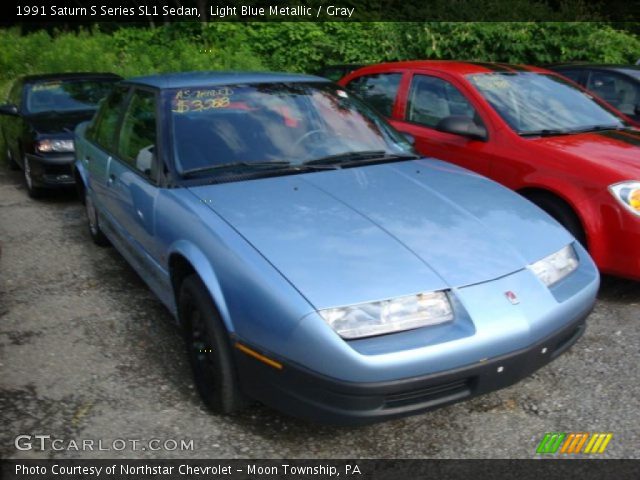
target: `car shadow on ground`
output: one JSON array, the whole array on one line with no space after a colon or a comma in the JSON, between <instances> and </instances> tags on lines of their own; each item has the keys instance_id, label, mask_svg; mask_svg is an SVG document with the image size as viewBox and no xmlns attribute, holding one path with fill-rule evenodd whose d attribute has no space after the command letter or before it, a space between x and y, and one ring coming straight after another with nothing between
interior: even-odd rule
<instances>
[{"instance_id":1,"label":"car shadow on ground","mask_svg":"<svg viewBox=\"0 0 640 480\"><path fill-rule=\"evenodd\" d=\"M603 301L629 304L640 303L640 282L604 275L601 280L601 285L597 300L603 300Z\"/></svg>"}]
</instances>

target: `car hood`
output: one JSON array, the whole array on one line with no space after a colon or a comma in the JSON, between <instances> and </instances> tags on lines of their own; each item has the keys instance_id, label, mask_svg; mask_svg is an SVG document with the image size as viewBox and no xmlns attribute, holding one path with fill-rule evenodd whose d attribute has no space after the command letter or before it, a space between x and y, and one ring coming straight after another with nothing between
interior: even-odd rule
<instances>
[{"instance_id":1,"label":"car hood","mask_svg":"<svg viewBox=\"0 0 640 480\"><path fill-rule=\"evenodd\" d=\"M619 171L623 176L634 175L640 175L640 130L626 129L624 130L610 130L606 131L538 138L532 141L537 145L550 148L556 152L561 151L574 156L609 168L614 171Z\"/></svg>"},{"instance_id":2,"label":"car hood","mask_svg":"<svg viewBox=\"0 0 640 480\"><path fill-rule=\"evenodd\" d=\"M481 176L441 161L424 159L420 160L205 186L190 187L190 191L222 217L248 241L318 309L474 284L508 275L558 250L572 241L572 237L545 213L516 194Z\"/></svg>"},{"instance_id":3,"label":"car hood","mask_svg":"<svg viewBox=\"0 0 640 480\"><path fill-rule=\"evenodd\" d=\"M94 110L85 110L77 112L49 113L36 114L26 117L27 121L36 133L46 135L67 134L72 135L76 126L80 123L91 119L94 114Z\"/></svg>"}]
</instances>

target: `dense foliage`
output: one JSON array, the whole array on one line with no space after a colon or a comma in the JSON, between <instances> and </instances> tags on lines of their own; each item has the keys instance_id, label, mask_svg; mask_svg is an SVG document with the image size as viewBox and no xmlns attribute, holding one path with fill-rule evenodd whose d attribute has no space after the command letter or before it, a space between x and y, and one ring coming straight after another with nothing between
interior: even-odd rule
<instances>
[{"instance_id":1,"label":"dense foliage","mask_svg":"<svg viewBox=\"0 0 640 480\"><path fill-rule=\"evenodd\" d=\"M40 31L24 34L17 28L0 30L0 92L4 93L15 76L29 73L63 71L112 71L125 76L171 71L210 69L313 71L323 65L335 63L366 63L386 60L444 58L536 64L560 61L583 61L622 63L635 63L640 51L640 41L636 35L603 23L537 23L533 22L489 23L438 22L416 23L349 23L329 22L277 23L176 23L156 28L124 27L108 34L96 27L90 31L49 33Z\"/></svg>"}]
</instances>

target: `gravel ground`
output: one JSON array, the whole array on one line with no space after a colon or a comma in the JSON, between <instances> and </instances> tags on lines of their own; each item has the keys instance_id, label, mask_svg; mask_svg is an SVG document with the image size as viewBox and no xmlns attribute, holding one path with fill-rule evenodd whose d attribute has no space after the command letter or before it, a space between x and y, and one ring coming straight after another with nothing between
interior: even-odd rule
<instances>
[{"instance_id":1,"label":"gravel ground","mask_svg":"<svg viewBox=\"0 0 640 480\"><path fill-rule=\"evenodd\" d=\"M507 389L426 414L366 427L342 428L319 426L296 420L257 405L234 417L216 417L206 412L193 389L181 339L168 313L114 249L94 247L86 231L83 209L72 194L58 194L40 202L28 198L17 173L0 168L0 456L6 458L232 458L531 458L544 432L565 431L613 432L614 436L604 456L614 458L640 458L640 371L638 364L640 349L640 284L606 277L586 334L571 351L531 377ZM150 439L193 440L193 450L132 451L130 441L124 451L94 451L15 450L14 439L18 434L47 435L65 440L101 439L105 448L122 446L114 439L140 439L139 449Z\"/></svg>"}]
</instances>

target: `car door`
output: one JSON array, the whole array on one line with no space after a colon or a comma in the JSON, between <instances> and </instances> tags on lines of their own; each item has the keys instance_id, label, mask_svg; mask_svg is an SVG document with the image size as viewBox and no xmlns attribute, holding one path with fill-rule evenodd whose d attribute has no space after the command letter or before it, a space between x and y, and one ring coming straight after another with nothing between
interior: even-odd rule
<instances>
[{"instance_id":1,"label":"car door","mask_svg":"<svg viewBox=\"0 0 640 480\"><path fill-rule=\"evenodd\" d=\"M606 70L591 70L588 77L586 88L607 102L626 115L636 120L640 120L640 84L619 73Z\"/></svg>"},{"instance_id":2,"label":"car door","mask_svg":"<svg viewBox=\"0 0 640 480\"><path fill-rule=\"evenodd\" d=\"M85 137L88 141L76 146L78 159L83 163L89 174L90 182L89 186L92 190L94 195L94 202L99 211L107 217L107 221L111 221L111 216L106 206L110 203L108 199L112 192L107 187L109 165L116 148L116 136L130 88L126 86L116 86L111 93L102 103L94 119L89 125L85 133Z\"/></svg>"},{"instance_id":3,"label":"car door","mask_svg":"<svg viewBox=\"0 0 640 480\"><path fill-rule=\"evenodd\" d=\"M435 74L414 72L409 74L405 88L401 92L397 108L391 123L399 130L412 135L415 139L415 147L422 154L450 161L485 175L489 175L493 152L490 127L481 112L461 89L451 81ZM450 116L463 116L472 119L474 123L484 127L489 133L489 138L485 141L438 130L440 122Z\"/></svg>"},{"instance_id":4,"label":"car door","mask_svg":"<svg viewBox=\"0 0 640 480\"><path fill-rule=\"evenodd\" d=\"M116 136L116 150L108 165L107 189L109 193L106 198L108 202L106 206L113 218L129 253L135 257L133 260L149 273L155 274L160 253L155 241L155 218L154 209L159 190L157 183L159 170L159 160L157 154L158 125L157 118L157 92L141 88L134 88L128 99Z\"/></svg>"}]
</instances>

